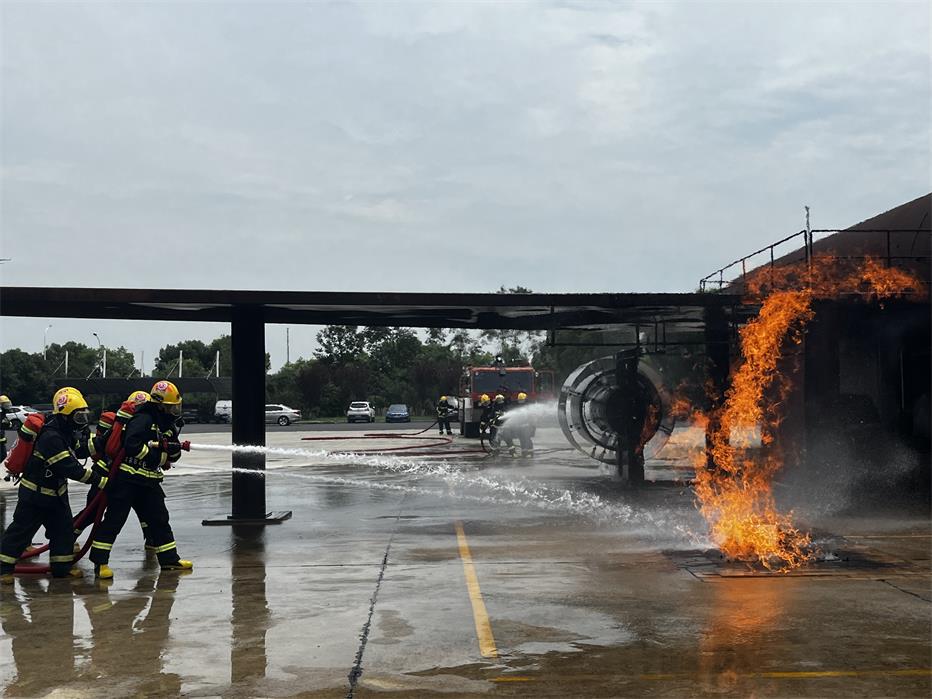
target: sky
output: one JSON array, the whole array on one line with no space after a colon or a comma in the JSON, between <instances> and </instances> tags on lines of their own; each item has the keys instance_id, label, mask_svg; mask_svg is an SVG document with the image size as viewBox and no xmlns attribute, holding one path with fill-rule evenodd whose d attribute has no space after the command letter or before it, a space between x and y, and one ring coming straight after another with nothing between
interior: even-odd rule
<instances>
[{"instance_id":1,"label":"sky","mask_svg":"<svg viewBox=\"0 0 932 699\"><path fill-rule=\"evenodd\" d=\"M8 286L475 292L520 285L542 292L692 291L702 276L805 225L803 206L811 206L813 227L842 228L931 191L930 5L926 2L667 2L627 3L566 0L534 3L304 2L3 2L0 6L0 258L0 284ZM229 330L226 325L51 318L0 318L0 347L41 351L44 343L72 340L125 347L150 364L160 346L183 339L211 339ZM291 326L291 359L310 356L317 327ZM273 370L285 361L285 327L267 326Z\"/></svg>"}]
</instances>

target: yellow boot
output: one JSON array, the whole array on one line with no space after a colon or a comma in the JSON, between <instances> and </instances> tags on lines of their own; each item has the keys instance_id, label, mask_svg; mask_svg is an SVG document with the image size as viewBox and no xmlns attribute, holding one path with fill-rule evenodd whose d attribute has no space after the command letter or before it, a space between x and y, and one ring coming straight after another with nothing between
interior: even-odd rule
<instances>
[{"instance_id":1,"label":"yellow boot","mask_svg":"<svg viewBox=\"0 0 932 699\"><path fill-rule=\"evenodd\" d=\"M166 571L177 570L189 570L193 568L193 562L188 560L180 560L175 563L171 564L165 564L161 565L161 569Z\"/></svg>"},{"instance_id":2,"label":"yellow boot","mask_svg":"<svg viewBox=\"0 0 932 699\"><path fill-rule=\"evenodd\" d=\"M68 574L70 578L78 579L83 577L83 572L80 568L72 567Z\"/></svg>"},{"instance_id":3,"label":"yellow boot","mask_svg":"<svg viewBox=\"0 0 932 699\"><path fill-rule=\"evenodd\" d=\"M111 568L106 564L95 565L95 577L102 579L113 579L113 572Z\"/></svg>"},{"instance_id":4,"label":"yellow boot","mask_svg":"<svg viewBox=\"0 0 932 699\"><path fill-rule=\"evenodd\" d=\"M8 573L6 574L0 575L0 584L5 585L12 585L14 582L14 573Z\"/></svg>"}]
</instances>

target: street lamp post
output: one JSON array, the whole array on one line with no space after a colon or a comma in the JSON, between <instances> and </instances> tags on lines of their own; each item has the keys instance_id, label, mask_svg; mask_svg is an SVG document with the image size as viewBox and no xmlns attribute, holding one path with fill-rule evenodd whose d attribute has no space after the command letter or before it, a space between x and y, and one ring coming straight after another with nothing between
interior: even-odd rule
<instances>
[{"instance_id":1,"label":"street lamp post","mask_svg":"<svg viewBox=\"0 0 932 699\"><path fill-rule=\"evenodd\" d=\"M48 346L47 337L48 330L54 326L50 323L45 329L44 333L43 358L44 360L47 359L47 350Z\"/></svg>"},{"instance_id":2,"label":"street lamp post","mask_svg":"<svg viewBox=\"0 0 932 699\"><path fill-rule=\"evenodd\" d=\"M101 378L106 378L106 352L102 345L102 343L97 333L93 332L92 334L98 342L98 349L102 356L99 360L100 364L99 364L101 371Z\"/></svg>"}]
</instances>

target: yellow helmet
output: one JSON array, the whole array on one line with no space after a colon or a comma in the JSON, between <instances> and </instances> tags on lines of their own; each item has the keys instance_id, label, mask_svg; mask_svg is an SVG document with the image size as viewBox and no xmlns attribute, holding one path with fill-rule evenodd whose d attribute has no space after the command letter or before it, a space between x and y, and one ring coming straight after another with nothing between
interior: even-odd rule
<instances>
[{"instance_id":1,"label":"yellow helmet","mask_svg":"<svg viewBox=\"0 0 932 699\"><path fill-rule=\"evenodd\" d=\"M65 393L77 393L81 395L77 389L73 387L63 387L58 389L53 396L52 402L54 407L57 403L60 396Z\"/></svg>"},{"instance_id":2,"label":"yellow helmet","mask_svg":"<svg viewBox=\"0 0 932 699\"><path fill-rule=\"evenodd\" d=\"M125 402L130 402L134 403L137 407L151 400L151 397L149 393L144 391L139 390L131 393L127 398Z\"/></svg>"},{"instance_id":3,"label":"yellow helmet","mask_svg":"<svg viewBox=\"0 0 932 699\"><path fill-rule=\"evenodd\" d=\"M72 418L75 424L82 426L87 425L90 420L90 411L87 403L80 391L70 388L57 391L53 400L53 414L60 414Z\"/></svg>"},{"instance_id":4,"label":"yellow helmet","mask_svg":"<svg viewBox=\"0 0 932 699\"><path fill-rule=\"evenodd\" d=\"M0 395L0 406L6 407L12 404L10 399L7 395L3 394L4 395Z\"/></svg>"},{"instance_id":5,"label":"yellow helmet","mask_svg":"<svg viewBox=\"0 0 932 699\"><path fill-rule=\"evenodd\" d=\"M487 405L489 404L491 400L488 394L482 394L480 397L480 405Z\"/></svg>"},{"instance_id":6,"label":"yellow helmet","mask_svg":"<svg viewBox=\"0 0 932 699\"><path fill-rule=\"evenodd\" d=\"M504 403L505 399L503 395L501 394L497 394L494 399L494 402L498 404Z\"/></svg>"},{"instance_id":7,"label":"yellow helmet","mask_svg":"<svg viewBox=\"0 0 932 699\"><path fill-rule=\"evenodd\" d=\"M153 387L150 392L150 401L160 406L164 406L167 412L173 415L181 415L181 409L182 397L176 386L172 383L166 380L159 380Z\"/></svg>"},{"instance_id":8,"label":"yellow helmet","mask_svg":"<svg viewBox=\"0 0 932 699\"><path fill-rule=\"evenodd\" d=\"M440 401L442 402L446 402L447 400L447 396L445 395L441 395L440 397Z\"/></svg>"},{"instance_id":9,"label":"yellow helmet","mask_svg":"<svg viewBox=\"0 0 932 699\"><path fill-rule=\"evenodd\" d=\"M517 402L521 403L526 401L527 399L527 394L523 392L519 392L517 396Z\"/></svg>"},{"instance_id":10,"label":"yellow helmet","mask_svg":"<svg viewBox=\"0 0 932 699\"><path fill-rule=\"evenodd\" d=\"M182 400L181 394L177 388L173 383L166 380L162 380L155 383L150 392L150 399L152 402L166 405L172 405L181 404Z\"/></svg>"}]
</instances>

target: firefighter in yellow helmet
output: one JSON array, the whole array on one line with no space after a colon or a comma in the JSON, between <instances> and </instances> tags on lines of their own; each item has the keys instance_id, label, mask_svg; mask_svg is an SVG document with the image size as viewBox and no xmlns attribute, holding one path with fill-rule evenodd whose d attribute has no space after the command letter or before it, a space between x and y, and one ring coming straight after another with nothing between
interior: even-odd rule
<instances>
[{"instance_id":1,"label":"firefighter in yellow helmet","mask_svg":"<svg viewBox=\"0 0 932 699\"><path fill-rule=\"evenodd\" d=\"M53 400L53 412L47 419L35 440L30 458L26 464L20 481L17 504L12 523L6 531L0 546L0 580L5 583L12 582L12 575L16 562L40 527L44 527L50 543L50 567L53 577L80 576L80 570L72 570L74 535L72 527L72 513L69 505L67 480L71 479L105 488L107 484L107 478L82 465L78 460L88 457L87 441L81 442L80 437L88 428L90 412L86 401L80 391L58 391Z\"/></svg>"},{"instance_id":2,"label":"firefighter in yellow helmet","mask_svg":"<svg viewBox=\"0 0 932 699\"><path fill-rule=\"evenodd\" d=\"M6 430L12 430L13 426L11 421L8 416L12 413L12 404L8 396L4 394L0 396L0 462L5 461L7 454L7 443Z\"/></svg>"},{"instance_id":3,"label":"firefighter in yellow helmet","mask_svg":"<svg viewBox=\"0 0 932 699\"><path fill-rule=\"evenodd\" d=\"M452 435L451 424L451 416L455 414L456 409L451 403L446 395L441 395L436 407L437 422L439 429L439 433L442 437L445 429L447 435Z\"/></svg>"},{"instance_id":4,"label":"firefighter in yellow helmet","mask_svg":"<svg viewBox=\"0 0 932 699\"><path fill-rule=\"evenodd\" d=\"M179 439L182 396L174 384L166 380L160 380L151 388L149 400L137 408L122 433L122 447L124 454L117 479L108 493L108 505L104 519L91 545L90 559L95 565L95 574L102 579L113 578L113 573L108 564L113 545L126 520L131 509L136 511L141 521L146 523L147 543L154 547L160 565L163 570L189 569L193 567L191 561L180 559L170 524L162 486L163 472L180 458L182 448Z\"/></svg>"},{"instance_id":5,"label":"firefighter in yellow helmet","mask_svg":"<svg viewBox=\"0 0 932 699\"><path fill-rule=\"evenodd\" d=\"M494 454L498 451L500 442L499 429L502 424L505 408L505 397L501 394L496 394L495 398L491 399L484 393L480 398L480 406L484 408L480 420L480 439L487 435L489 446Z\"/></svg>"},{"instance_id":6,"label":"firefighter in yellow helmet","mask_svg":"<svg viewBox=\"0 0 932 699\"><path fill-rule=\"evenodd\" d=\"M532 437L535 430L532 417L529 411L520 409L527 406L527 393L519 392L516 397L516 401L506 421L507 428L504 432L508 433L503 436L503 442L510 447L513 456L531 457L533 453ZM517 438L520 450L512 445L512 438Z\"/></svg>"},{"instance_id":7,"label":"firefighter in yellow helmet","mask_svg":"<svg viewBox=\"0 0 932 699\"><path fill-rule=\"evenodd\" d=\"M104 476L109 476L111 464L111 459L106 452L107 443L113 433L115 424L121 430L125 428L137 409L151 398L147 391L138 390L131 393L116 412L108 411L101 413L97 424L96 433L92 442L93 450L94 469ZM147 534L147 525L137 508L134 507L146 540L146 551L150 550ZM90 506L98 491L96 487L91 487L87 495L86 506ZM83 526L75 530L76 536L88 526L93 523L93 516L84 520Z\"/></svg>"}]
</instances>

